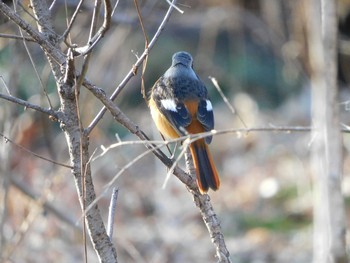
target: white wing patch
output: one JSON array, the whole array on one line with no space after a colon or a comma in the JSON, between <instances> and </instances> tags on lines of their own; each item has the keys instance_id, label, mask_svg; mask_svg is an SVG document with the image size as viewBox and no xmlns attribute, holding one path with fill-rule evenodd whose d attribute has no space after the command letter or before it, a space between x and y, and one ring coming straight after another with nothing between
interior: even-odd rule
<instances>
[{"instance_id":1,"label":"white wing patch","mask_svg":"<svg viewBox=\"0 0 350 263\"><path fill-rule=\"evenodd\" d=\"M175 101L172 99L164 99L160 101L162 102L161 103L163 107L167 110L174 111L172 112L177 112L176 105Z\"/></svg>"},{"instance_id":2,"label":"white wing patch","mask_svg":"<svg viewBox=\"0 0 350 263\"><path fill-rule=\"evenodd\" d=\"M213 110L212 105L210 101L211 100L206 100L206 110L208 111L212 111Z\"/></svg>"}]
</instances>

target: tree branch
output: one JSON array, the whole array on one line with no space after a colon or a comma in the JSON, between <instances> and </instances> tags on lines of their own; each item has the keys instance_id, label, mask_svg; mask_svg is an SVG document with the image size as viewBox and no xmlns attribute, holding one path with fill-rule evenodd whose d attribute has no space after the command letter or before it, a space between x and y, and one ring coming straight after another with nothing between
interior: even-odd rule
<instances>
[{"instance_id":1,"label":"tree branch","mask_svg":"<svg viewBox=\"0 0 350 263\"><path fill-rule=\"evenodd\" d=\"M19 16L9 7L2 1L0 1L0 12L2 13L21 28L32 37L35 42L40 45L41 48L55 60L59 65L63 65L66 61L65 57L61 51L53 45L46 39L45 39L43 35L36 30L29 24Z\"/></svg>"},{"instance_id":2,"label":"tree branch","mask_svg":"<svg viewBox=\"0 0 350 263\"><path fill-rule=\"evenodd\" d=\"M0 93L0 98L23 106L26 108L30 108L39 112L46 114L55 118L56 119L60 118L59 117L59 114L55 111L51 109L46 109L42 107L28 102L10 95L11 96L3 94Z\"/></svg>"},{"instance_id":3,"label":"tree branch","mask_svg":"<svg viewBox=\"0 0 350 263\"><path fill-rule=\"evenodd\" d=\"M93 203L96 198L95 191L91 174L91 170L89 160L89 144L88 137L80 133L78 115L76 105L77 105L76 98L74 94L75 90L72 87L72 73L66 72L66 76L63 83L60 83L60 90L61 108L64 115L64 125L61 127L65 134L68 146L71 161L73 165L72 173L73 173L81 207L88 207ZM112 243L108 236L97 204L93 204L90 209L84 212L84 217L86 221L89 235L95 250L99 258L100 262L117 262L117 255ZM85 181L83 182L82 168L84 166L84 175ZM85 186L85 197L84 194L84 184Z\"/></svg>"},{"instance_id":4,"label":"tree branch","mask_svg":"<svg viewBox=\"0 0 350 263\"><path fill-rule=\"evenodd\" d=\"M161 33L164 29L166 24L169 19L171 14L172 14L174 8L173 8L177 1L178 0L173 0L171 5L170 6L161 23L158 28L158 29L147 47L128 73L122 81L118 86L110 97L110 98L113 102L118 95L126 85L132 77L136 75L137 71L138 68L148 55L150 51L153 47L158 39ZM93 129L102 118L107 109L104 106L87 128L86 131L87 134L90 134ZM83 83L83 85L87 84L88 86L88 83Z\"/></svg>"},{"instance_id":5,"label":"tree branch","mask_svg":"<svg viewBox=\"0 0 350 263\"><path fill-rule=\"evenodd\" d=\"M104 20L102 25L98 31L94 36L90 38L88 43L85 47L74 48L74 56L79 56L88 54L97 44L103 37L110 27L111 21L111 17L112 9L111 4L109 0L104 0Z\"/></svg>"},{"instance_id":6,"label":"tree branch","mask_svg":"<svg viewBox=\"0 0 350 263\"><path fill-rule=\"evenodd\" d=\"M331 262L340 263L348 262L345 243L346 223L344 204L341 187L343 163L342 142L342 136L339 129L340 123L338 106L337 77L337 26L336 1L332 0L312 0L308 6L310 11L308 15L309 19L308 38L310 54L310 63L312 70L311 80L312 90L312 117L315 128L313 132L314 141L312 145L312 154L311 158L313 170L314 212L313 216L314 220L314 242L313 249L314 257L313 262L327 263Z\"/></svg>"},{"instance_id":7,"label":"tree branch","mask_svg":"<svg viewBox=\"0 0 350 263\"><path fill-rule=\"evenodd\" d=\"M210 195L206 194L201 195L198 189L197 186L195 190L191 189L189 191L193 196L195 204L199 209L204 222L208 230L212 242L216 248L216 255L219 260L218 262L223 263L231 263L230 255L225 243L224 236L222 233L221 226L213 207L210 201ZM191 176L194 181L195 179L195 173L196 173L192 157L188 146L185 155L186 163L186 167L188 172Z\"/></svg>"},{"instance_id":8,"label":"tree branch","mask_svg":"<svg viewBox=\"0 0 350 263\"><path fill-rule=\"evenodd\" d=\"M208 194L201 195L198 189L195 178L191 176L191 172L186 173L176 165L172 173L186 185L193 197L196 205L200 210L203 219L208 229L210 235L217 251L217 256L221 262L231 262L228 251L226 247L223 234L222 234L220 225L209 198ZM142 140L148 140L143 131L124 114L101 90L91 85L85 85L105 106L111 113L114 118L131 132L136 135ZM153 153L170 169L172 169L174 165L173 161L168 158L165 154L158 149L158 150ZM155 147L150 143L145 146L150 149ZM208 136L212 133L203 133L202 136ZM196 136L198 140L201 136Z\"/></svg>"},{"instance_id":9,"label":"tree branch","mask_svg":"<svg viewBox=\"0 0 350 263\"><path fill-rule=\"evenodd\" d=\"M0 133L0 137L2 137L3 138L5 142L9 142L13 145L25 152L29 153L29 154L34 156L40 159L47 161L56 165L57 165L68 168L72 168L71 166L58 162L35 153L24 147L18 144L13 141L8 137Z\"/></svg>"}]
</instances>

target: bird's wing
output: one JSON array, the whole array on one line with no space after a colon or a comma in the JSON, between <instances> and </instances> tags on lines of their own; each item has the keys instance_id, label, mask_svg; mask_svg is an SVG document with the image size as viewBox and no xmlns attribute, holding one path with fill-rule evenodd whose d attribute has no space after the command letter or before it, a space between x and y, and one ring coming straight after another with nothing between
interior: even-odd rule
<instances>
[{"instance_id":1,"label":"bird's wing","mask_svg":"<svg viewBox=\"0 0 350 263\"><path fill-rule=\"evenodd\" d=\"M190 113L184 104L175 97L173 89L168 86L173 85L167 78L161 77L156 83L153 88L152 97L155 102L158 109L166 118L171 125L176 131L180 136L186 135L185 127L186 127L192 122L192 118Z\"/></svg>"},{"instance_id":2,"label":"bird's wing","mask_svg":"<svg viewBox=\"0 0 350 263\"><path fill-rule=\"evenodd\" d=\"M211 101L207 99L205 100L200 100L199 104L198 105L197 118L199 122L203 125L205 131L209 131L213 129L214 127L214 118L212 106ZM212 140L212 136L209 136L205 138L206 143L208 143L209 144Z\"/></svg>"},{"instance_id":3,"label":"bird's wing","mask_svg":"<svg viewBox=\"0 0 350 263\"><path fill-rule=\"evenodd\" d=\"M192 119L190 113L186 107L183 102L177 102L173 99L162 99L164 100L160 100L159 107L158 107L160 111L166 118L179 135L186 135L186 131L185 128L191 123Z\"/></svg>"}]
</instances>

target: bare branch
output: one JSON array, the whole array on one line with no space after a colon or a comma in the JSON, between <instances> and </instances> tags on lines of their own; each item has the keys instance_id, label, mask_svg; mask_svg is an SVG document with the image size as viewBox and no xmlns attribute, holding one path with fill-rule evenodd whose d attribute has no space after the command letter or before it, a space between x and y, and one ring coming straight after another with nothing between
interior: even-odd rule
<instances>
[{"instance_id":1,"label":"bare branch","mask_svg":"<svg viewBox=\"0 0 350 263\"><path fill-rule=\"evenodd\" d=\"M339 127L340 123L338 104L337 77L337 26L336 1L332 0L311 0L308 7L310 11L307 16L309 19L308 38L310 54L310 62L312 70L311 80L312 90L312 117L315 128L313 132L314 141L312 147L312 156L311 156L313 171L314 213L313 212L314 226L313 262L327 263L331 262L340 263L348 262L346 251L345 239L346 233L346 221L344 203L341 186L343 165L342 138Z\"/></svg>"},{"instance_id":2,"label":"bare branch","mask_svg":"<svg viewBox=\"0 0 350 263\"><path fill-rule=\"evenodd\" d=\"M90 158L89 149L89 138L80 132L76 96L73 67L69 66L66 69L64 80L60 83L59 92L60 96L62 113L65 120L63 131L65 132L67 142L71 161L73 165L72 173L73 173L81 207L87 207L95 201L96 195L91 173L91 168L89 162ZM94 204L84 215L85 222L86 222L89 235L95 250L101 262L117 262L117 258L116 251L108 236L97 204ZM73 59L68 62L72 63Z\"/></svg>"},{"instance_id":3,"label":"bare branch","mask_svg":"<svg viewBox=\"0 0 350 263\"><path fill-rule=\"evenodd\" d=\"M65 58L63 54L63 53L48 41L45 37L19 16L9 7L2 1L0 1L0 12L2 13L21 28L32 37L35 42L40 45L41 48L48 54L60 65L66 64L65 63Z\"/></svg>"},{"instance_id":4,"label":"bare branch","mask_svg":"<svg viewBox=\"0 0 350 263\"><path fill-rule=\"evenodd\" d=\"M110 97L111 100L113 101L118 95L133 76L135 76L135 71L136 73L138 68L148 55L148 54L151 50L155 44L164 28L171 15L173 11L173 8L177 1L178 0L173 0L172 3L169 8L160 25L157 31L150 42L148 46L141 55L128 73L122 81L118 86ZM106 107L103 107L94 119L86 129L86 134L90 134L93 129L102 118L107 109ZM83 83L84 86L89 85L88 83Z\"/></svg>"},{"instance_id":5,"label":"bare branch","mask_svg":"<svg viewBox=\"0 0 350 263\"><path fill-rule=\"evenodd\" d=\"M111 21L111 17L112 9L111 4L109 0L104 0L104 21L102 25L98 31L94 36L90 38L89 42L86 46L77 48L74 49L74 55L77 56L85 55L89 53L97 44L103 37L110 27ZM94 12L95 16L96 15L98 13Z\"/></svg>"},{"instance_id":6,"label":"bare branch","mask_svg":"<svg viewBox=\"0 0 350 263\"><path fill-rule=\"evenodd\" d=\"M33 38L29 37L28 37L17 35L10 34L0 33L0 38L14 39L19 40L24 40L30 42L35 42L35 40Z\"/></svg>"},{"instance_id":7,"label":"bare branch","mask_svg":"<svg viewBox=\"0 0 350 263\"><path fill-rule=\"evenodd\" d=\"M0 137L2 137L3 138L5 142L9 142L13 145L17 147L23 151L28 153L40 159L47 161L56 165L57 165L64 167L69 168L71 169L72 167L68 165L58 162L55 161L48 158L42 156L33 152L26 148L16 143L8 137L0 133Z\"/></svg>"},{"instance_id":8,"label":"bare branch","mask_svg":"<svg viewBox=\"0 0 350 263\"><path fill-rule=\"evenodd\" d=\"M111 240L112 240L113 232L114 221L116 208L117 201L119 189L115 188L113 188L110 203L108 216L107 233Z\"/></svg>"},{"instance_id":9,"label":"bare branch","mask_svg":"<svg viewBox=\"0 0 350 263\"><path fill-rule=\"evenodd\" d=\"M79 3L76 8L71 19L67 28L61 37L62 40L63 38L65 42L66 40L66 39L71 30L72 27L80 10L82 5L84 1L85 0L80 0Z\"/></svg>"},{"instance_id":10,"label":"bare branch","mask_svg":"<svg viewBox=\"0 0 350 263\"><path fill-rule=\"evenodd\" d=\"M46 88L45 88L42 80L40 76L36 66L34 62L33 58L30 52L24 37L23 34L22 29L20 29L20 33L23 39L23 44L33 68L36 76L39 82L41 88L45 96L50 107L51 110L53 108L52 105L52 104L47 92Z\"/></svg>"},{"instance_id":11,"label":"bare branch","mask_svg":"<svg viewBox=\"0 0 350 263\"><path fill-rule=\"evenodd\" d=\"M145 42L145 49L148 49L149 43L148 37L145 29L141 13L139 8L138 1L139 0L134 0L134 3L138 16L142 31L144 36ZM147 99L144 82L144 75L147 65L148 56L146 56L144 61L143 62L141 77L141 93L145 101L147 101Z\"/></svg>"},{"instance_id":12,"label":"bare branch","mask_svg":"<svg viewBox=\"0 0 350 263\"><path fill-rule=\"evenodd\" d=\"M46 109L42 107L28 102L10 95L1 94L0 92L0 98L6 100L23 106L26 108L30 108L39 112L46 114L55 118L56 119L58 119L58 115L57 112L51 109Z\"/></svg>"},{"instance_id":13,"label":"bare branch","mask_svg":"<svg viewBox=\"0 0 350 263\"><path fill-rule=\"evenodd\" d=\"M213 207L210 201L210 198L208 194L201 195L196 184L195 189L191 189L189 190L193 196L195 204L199 208L201 215L210 235L212 242L216 248L216 255L219 260L218 262L225 263L231 263L230 255L225 243L224 236L222 233L221 226ZM186 147L185 159L186 161L186 168L189 174L194 182L196 175L195 177L196 172L191 154L189 147Z\"/></svg>"},{"instance_id":14,"label":"bare branch","mask_svg":"<svg viewBox=\"0 0 350 263\"><path fill-rule=\"evenodd\" d=\"M196 206L200 209L201 215L207 228L210 235L212 241L216 248L216 254L219 260L218 262L225 263L231 263L230 255L225 243L220 224L219 220L210 201L210 198L208 194L201 195L198 191L192 192Z\"/></svg>"},{"instance_id":15,"label":"bare branch","mask_svg":"<svg viewBox=\"0 0 350 263\"><path fill-rule=\"evenodd\" d=\"M58 41L58 36L55 32L52 24L51 17L51 13L48 5L45 0L30 0L31 5L36 19L39 32L43 34L44 38L51 44L52 44L55 50L59 50ZM55 60L50 54L54 52L54 50L47 51L44 49L47 59L51 67L52 72L57 82L59 82L62 76L61 67L60 69L60 64L55 63Z\"/></svg>"},{"instance_id":16,"label":"bare branch","mask_svg":"<svg viewBox=\"0 0 350 263\"><path fill-rule=\"evenodd\" d=\"M216 78L209 76L209 78L212 82L215 88L216 88L224 102L230 110L233 113L231 114L236 114L240 121L246 129L247 127L247 126L244 121L241 117L237 110L232 106L223 92Z\"/></svg>"}]
</instances>

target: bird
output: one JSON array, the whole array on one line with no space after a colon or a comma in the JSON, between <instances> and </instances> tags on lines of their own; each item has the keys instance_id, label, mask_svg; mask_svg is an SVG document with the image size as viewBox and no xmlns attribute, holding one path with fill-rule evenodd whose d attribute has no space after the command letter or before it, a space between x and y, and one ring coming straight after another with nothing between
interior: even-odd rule
<instances>
[{"instance_id":1,"label":"bird","mask_svg":"<svg viewBox=\"0 0 350 263\"><path fill-rule=\"evenodd\" d=\"M172 139L191 134L196 134L213 130L214 126L214 117L212 104L208 97L208 92L206 86L197 75L193 68L193 59L190 53L184 51L180 51L172 55L172 63L169 69L156 81L151 90L148 102L152 118L157 128L163 136ZM201 194L207 193L209 188L215 191L220 188L220 181L218 173L208 146L212 140L212 136L208 136L191 142L189 146L196 172L196 179L199 190Z\"/></svg>"}]
</instances>

